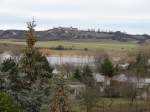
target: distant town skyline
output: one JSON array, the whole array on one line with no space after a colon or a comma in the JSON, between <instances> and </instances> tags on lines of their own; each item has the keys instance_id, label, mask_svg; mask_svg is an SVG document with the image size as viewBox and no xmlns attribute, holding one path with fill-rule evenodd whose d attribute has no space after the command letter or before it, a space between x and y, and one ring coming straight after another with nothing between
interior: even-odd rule
<instances>
[{"instance_id":1,"label":"distant town skyline","mask_svg":"<svg viewBox=\"0 0 150 112\"><path fill-rule=\"evenodd\" d=\"M126 32L132 34L150 34L150 10L149 3L150 5L150 0L1 0L0 7L0 29L22 29L22 30L26 29L26 22L31 21L33 16L34 16L37 25L36 30L46 30L55 27L60 27L58 26L65 27L73 27L86 30L89 29L93 29L98 30L96 29L100 28L100 30L109 31L119 31Z\"/></svg>"}]
</instances>

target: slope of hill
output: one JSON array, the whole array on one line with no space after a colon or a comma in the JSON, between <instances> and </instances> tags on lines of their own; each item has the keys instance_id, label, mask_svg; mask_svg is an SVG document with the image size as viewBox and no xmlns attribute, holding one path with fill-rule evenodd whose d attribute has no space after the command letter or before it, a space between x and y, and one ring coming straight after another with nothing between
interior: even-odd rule
<instances>
[{"instance_id":1,"label":"slope of hill","mask_svg":"<svg viewBox=\"0 0 150 112\"><path fill-rule=\"evenodd\" d=\"M148 39L150 39L150 35L145 35L147 34L141 35L132 35L124 33L119 31L113 32L107 32L99 31L87 30L89 31L80 30L76 28L68 27L70 28L59 27L58 28L54 28L49 30L41 31L36 31L36 35L37 35L39 40L67 40L84 39L110 39L120 41L129 41L131 40L144 41ZM26 30L0 30L0 39L25 39Z\"/></svg>"}]
</instances>

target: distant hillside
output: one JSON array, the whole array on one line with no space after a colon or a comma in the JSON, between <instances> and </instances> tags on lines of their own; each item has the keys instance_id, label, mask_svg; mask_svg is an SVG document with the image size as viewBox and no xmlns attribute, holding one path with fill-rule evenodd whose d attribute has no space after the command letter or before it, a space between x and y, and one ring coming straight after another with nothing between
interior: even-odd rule
<instances>
[{"instance_id":1,"label":"distant hillside","mask_svg":"<svg viewBox=\"0 0 150 112\"><path fill-rule=\"evenodd\" d=\"M121 32L120 31L112 32L95 31L89 30L88 31L80 30L79 29L70 27L71 28L57 27L59 28L54 28L49 30L41 31L37 31L36 34L37 35L39 40L67 40L84 39L110 39L114 40L123 41L137 40L141 42L146 41L144 40L150 39L150 35L145 35L147 34L141 35L132 35ZM26 30L0 30L0 39L25 39Z\"/></svg>"}]
</instances>

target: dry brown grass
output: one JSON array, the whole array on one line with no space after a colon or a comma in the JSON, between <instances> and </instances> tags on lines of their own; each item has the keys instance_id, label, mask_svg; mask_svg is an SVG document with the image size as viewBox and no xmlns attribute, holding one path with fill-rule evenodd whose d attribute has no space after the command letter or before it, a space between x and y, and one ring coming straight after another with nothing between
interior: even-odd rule
<instances>
[{"instance_id":1,"label":"dry brown grass","mask_svg":"<svg viewBox=\"0 0 150 112\"><path fill-rule=\"evenodd\" d=\"M0 53L9 52L14 53L12 54L17 54L21 53L21 51L26 47L23 45L19 45L9 44L1 43L0 46Z\"/></svg>"}]
</instances>

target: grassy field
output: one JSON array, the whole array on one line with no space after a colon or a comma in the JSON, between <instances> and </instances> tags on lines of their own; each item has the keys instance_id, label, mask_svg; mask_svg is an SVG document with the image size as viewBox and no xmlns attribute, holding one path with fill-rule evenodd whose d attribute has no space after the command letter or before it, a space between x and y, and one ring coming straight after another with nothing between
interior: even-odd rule
<instances>
[{"instance_id":1,"label":"grassy field","mask_svg":"<svg viewBox=\"0 0 150 112\"><path fill-rule=\"evenodd\" d=\"M138 46L139 45L134 42L119 42L115 41L114 43L114 41L110 42L111 41L107 42L103 42L105 41L99 42L95 42L83 41L79 42L81 41L40 41L36 43L36 47L47 48L58 47L56 46L61 45L65 47L66 48L80 49L84 49L86 48L92 50L97 50L101 49L108 50L129 50L136 49ZM13 44L21 45L25 45L25 42L10 40L0 40L0 43Z\"/></svg>"},{"instance_id":2,"label":"grassy field","mask_svg":"<svg viewBox=\"0 0 150 112\"><path fill-rule=\"evenodd\" d=\"M140 112L144 110L146 111L144 112L148 112L150 109L150 102L149 102L142 100L137 100L133 102L131 102L131 99L115 98L113 100L113 104L110 100L110 98L102 98L98 99L98 101L95 107L92 109L96 110L92 112ZM76 100L72 105L74 106L73 110L76 112L86 112L86 108L81 105L83 104L79 101L76 102ZM109 104L112 103L111 107L109 107Z\"/></svg>"}]
</instances>

